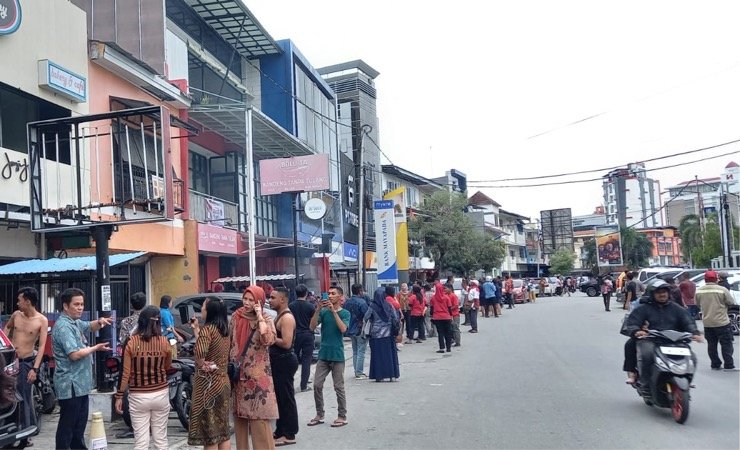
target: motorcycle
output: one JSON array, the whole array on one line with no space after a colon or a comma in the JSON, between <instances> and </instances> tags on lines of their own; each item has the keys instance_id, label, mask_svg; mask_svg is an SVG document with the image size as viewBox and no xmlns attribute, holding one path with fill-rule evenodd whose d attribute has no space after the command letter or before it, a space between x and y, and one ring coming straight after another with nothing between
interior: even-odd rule
<instances>
[{"instance_id":1,"label":"motorcycle","mask_svg":"<svg viewBox=\"0 0 740 450\"><path fill-rule=\"evenodd\" d=\"M653 362L652 373L647 383L638 376L638 381L632 385L642 398L646 405L671 409L673 418L677 423L682 424L687 420L689 412L690 391L694 374L696 370L696 357L689 345L692 335L688 333L669 330L661 331L649 330L645 339L652 339L655 344L653 355L643 355L643 357L651 358Z\"/></svg>"},{"instance_id":2,"label":"motorcycle","mask_svg":"<svg viewBox=\"0 0 740 450\"><path fill-rule=\"evenodd\" d=\"M195 364L193 360L180 359L172 361L172 366L168 373L169 392L170 404L175 411L182 426L187 430L189 429L189 419L192 396L193 384L193 378L195 371Z\"/></svg>"},{"instance_id":3,"label":"motorcycle","mask_svg":"<svg viewBox=\"0 0 740 450\"><path fill-rule=\"evenodd\" d=\"M106 368L105 375L105 381L110 383L111 386L115 386L116 390L119 386L120 374L123 368L122 356L112 355L106 358L105 363ZM123 397L123 410L122 417L124 422L129 429L132 429L132 425L128 401L128 392L126 392Z\"/></svg>"},{"instance_id":4,"label":"motorcycle","mask_svg":"<svg viewBox=\"0 0 740 450\"><path fill-rule=\"evenodd\" d=\"M37 416L41 414L50 414L54 411L57 401L55 391L53 385L50 364L51 357L44 355L40 367L36 374L36 380L32 388L32 396Z\"/></svg>"}]
</instances>

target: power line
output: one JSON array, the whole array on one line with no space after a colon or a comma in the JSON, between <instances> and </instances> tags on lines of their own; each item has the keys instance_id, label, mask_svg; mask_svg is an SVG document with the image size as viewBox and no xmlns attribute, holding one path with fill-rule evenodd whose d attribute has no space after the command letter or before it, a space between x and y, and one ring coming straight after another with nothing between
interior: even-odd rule
<instances>
[{"instance_id":1,"label":"power line","mask_svg":"<svg viewBox=\"0 0 740 450\"><path fill-rule=\"evenodd\" d=\"M535 180L585 174L599 172L609 171L624 167L630 163L622 164L623 165L612 166L602 168L571 172L557 174L526 177L507 178L503 179L485 180L469 180L468 183L491 183L515 181L522 181ZM740 139L736 139L731 141L691 150L661 156L640 161L641 162L651 162L705 151L729 145L740 142Z\"/></svg>"},{"instance_id":2,"label":"power line","mask_svg":"<svg viewBox=\"0 0 740 450\"><path fill-rule=\"evenodd\" d=\"M603 176L598 178L596 178L577 180L572 180L556 182L531 184L515 185L480 185L475 182L468 181L468 185L474 184L470 187L483 188L526 188L533 187L554 186L563 185L584 183L603 180ZM649 172L667 169L696 163L736 154L740 152L740 150L735 150L733 151L686 162L650 169L644 169L645 172Z\"/></svg>"}]
</instances>

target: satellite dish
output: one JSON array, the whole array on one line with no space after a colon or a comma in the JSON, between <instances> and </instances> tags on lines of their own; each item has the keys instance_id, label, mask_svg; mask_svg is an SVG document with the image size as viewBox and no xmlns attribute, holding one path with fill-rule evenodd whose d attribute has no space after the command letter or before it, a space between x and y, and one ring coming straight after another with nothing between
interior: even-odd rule
<instances>
[{"instance_id":1,"label":"satellite dish","mask_svg":"<svg viewBox=\"0 0 740 450\"><path fill-rule=\"evenodd\" d=\"M320 220L326 215L327 211L327 207L325 203L322 199L318 198L310 198L304 205L304 210L305 214L309 219L316 220Z\"/></svg>"}]
</instances>

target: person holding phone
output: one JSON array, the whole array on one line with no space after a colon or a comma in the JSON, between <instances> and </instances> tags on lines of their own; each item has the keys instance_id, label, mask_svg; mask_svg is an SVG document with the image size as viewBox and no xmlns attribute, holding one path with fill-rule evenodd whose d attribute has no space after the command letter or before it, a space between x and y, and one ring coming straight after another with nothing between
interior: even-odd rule
<instances>
[{"instance_id":1,"label":"person holding phone","mask_svg":"<svg viewBox=\"0 0 740 450\"><path fill-rule=\"evenodd\" d=\"M338 416L330 426L335 427L341 427L348 424L344 378L345 361L343 335L346 331L350 321L350 313L341 307L340 303L343 293L342 287L332 286L327 294L322 294L322 301L311 319L310 327L313 331L321 323L321 344L316 365L314 380L314 398L316 406L316 415L307 425L312 426L324 423L324 413L323 384L328 374L331 373L335 391L337 396Z\"/></svg>"}]
</instances>

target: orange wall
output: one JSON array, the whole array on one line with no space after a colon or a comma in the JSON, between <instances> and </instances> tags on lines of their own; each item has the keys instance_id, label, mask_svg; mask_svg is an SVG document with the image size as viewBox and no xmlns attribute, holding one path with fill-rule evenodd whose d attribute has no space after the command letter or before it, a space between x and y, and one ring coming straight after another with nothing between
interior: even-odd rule
<instances>
[{"instance_id":1,"label":"orange wall","mask_svg":"<svg viewBox=\"0 0 740 450\"><path fill-rule=\"evenodd\" d=\"M151 297L153 302L158 305L159 298L165 294L170 295L174 298L184 295L195 294L199 292L198 257L197 249L188 248L182 256L156 256L150 260L151 282L152 290ZM186 221L183 231L187 242L197 242L196 226L194 221Z\"/></svg>"},{"instance_id":2,"label":"orange wall","mask_svg":"<svg viewBox=\"0 0 740 450\"><path fill-rule=\"evenodd\" d=\"M184 255L185 241L182 225L177 226L171 222L131 225L121 225L118 232L113 235L110 244L112 250L134 250L176 255ZM94 63L89 63L89 99L91 115L110 111L110 97L118 97L143 101L159 107L164 104L144 91ZM93 201L109 202L112 197L111 180L111 138L107 137L98 140L98 150L97 155L91 148L91 180L96 180L98 170L100 178L100 192L93 186ZM177 128L171 128L170 151L172 166L178 178L186 178L188 174L182 174L181 157L181 140L177 139L183 131ZM106 133L110 131L110 125L100 123L99 133ZM170 114L177 116L178 110L168 107ZM183 150L187 154L187 147Z\"/></svg>"}]
</instances>

